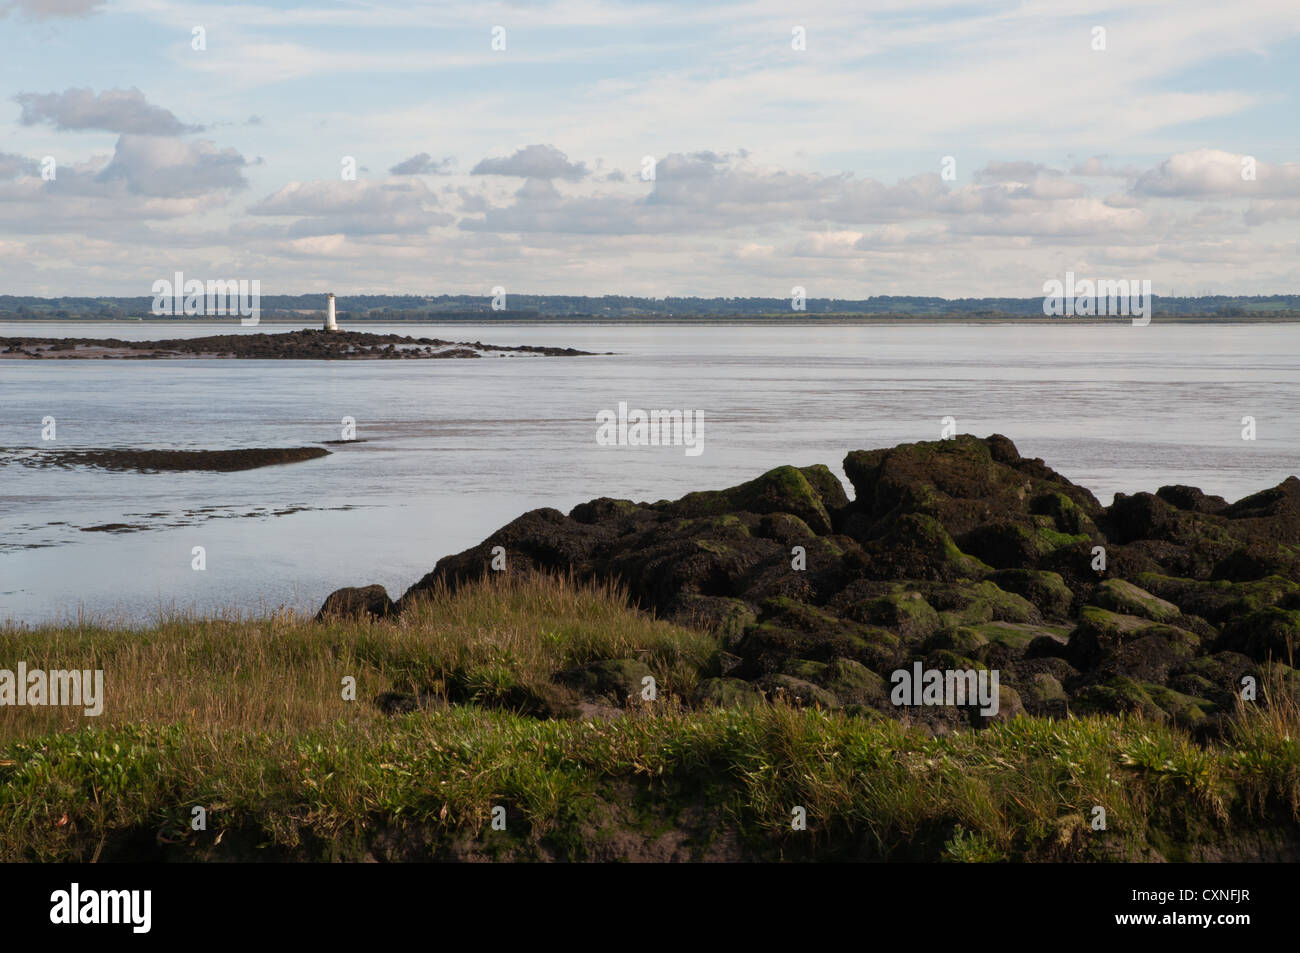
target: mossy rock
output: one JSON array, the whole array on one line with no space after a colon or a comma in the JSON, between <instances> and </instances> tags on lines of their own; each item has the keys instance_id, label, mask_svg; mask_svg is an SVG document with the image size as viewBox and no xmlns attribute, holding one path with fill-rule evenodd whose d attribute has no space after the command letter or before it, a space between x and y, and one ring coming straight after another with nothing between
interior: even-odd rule
<instances>
[{"instance_id":1,"label":"mossy rock","mask_svg":"<svg viewBox=\"0 0 1300 953\"><path fill-rule=\"evenodd\" d=\"M1124 614L1143 617L1158 622L1168 622L1177 618L1181 613L1179 608L1174 604L1162 599L1131 583L1121 579L1110 578L1102 582L1093 597L1093 601L1101 608Z\"/></svg>"},{"instance_id":2,"label":"mossy rock","mask_svg":"<svg viewBox=\"0 0 1300 953\"><path fill-rule=\"evenodd\" d=\"M1121 544L1143 539L1164 539L1173 541L1181 524L1190 517L1166 501L1149 492L1140 492L1132 495L1117 492L1103 519L1107 536L1112 542Z\"/></svg>"},{"instance_id":3,"label":"mossy rock","mask_svg":"<svg viewBox=\"0 0 1300 953\"><path fill-rule=\"evenodd\" d=\"M1220 650L1239 652L1256 661L1261 662L1271 659L1289 663L1300 654L1300 611L1283 609L1276 606L1269 606L1257 610L1241 618L1232 620L1225 625L1215 647Z\"/></svg>"},{"instance_id":4,"label":"mossy rock","mask_svg":"<svg viewBox=\"0 0 1300 953\"><path fill-rule=\"evenodd\" d=\"M938 631L924 643L925 651L948 650L965 655L973 655L988 644L988 638L979 631L978 627L966 626L952 626Z\"/></svg>"},{"instance_id":5,"label":"mossy rock","mask_svg":"<svg viewBox=\"0 0 1300 953\"><path fill-rule=\"evenodd\" d=\"M1263 668L1241 653L1223 651L1193 659L1182 666L1178 674L1168 680L1168 684L1179 690L1199 697L1215 699L1225 707L1241 692L1243 676L1255 677L1257 685L1262 681ZM1202 681L1210 683L1217 690L1217 694L1194 690L1193 686L1199 685Z\"/></svg>"},{"instance_id":6,"label":"mossy rock","mask_svg":"<svg viewBox=\"0 0 1300 953\"><path fill-rule=\"evenodd\" d=\"M959 671L974 670L978 671L988 669L986 665L968 656L946 649L936 649L926 654L922 667L927 670L934 669L945 671L952 670Z\"/></svg>"},{"instance_id":7,"label":"mossy rock","mask_svg":"<svg viewBox=\"0 0 1300 953\"><path fill-rule=\"evenodd\" d=\"M1163 624L1154 624L1149 620L1141 617L1116 613L1093 606L1085 606L1080 615L1080 622L1069 635L1067 658L1081 670L1092 670L1127 644L1151 638L1169 643L1168 651L1152 643L1151 651L1160 650L1163 661L1171 663L1184 656L1189 657L1195 654L1200 641L1198 636L1186 630Z\"/></svg>"},{"instance_id":8,"label":"mossy rock","mask_svg":"<svg viewBox=\"0 0 1300 953\"><path fill-rule=\"evenodd\" d=\"M1107 673L1127 676L1141 681L1164 684L1172 671L1179 670L1195 657L1199 648L1199 639L1194 634L1172 626L1157 623L1119 636L1116 642L1103 649L1104 653L1097 664L1098 670Z\"/></svg>"},{"instance_id":9,"label":"mossy rock","mask_svg":"<svg viewBox=\"0 0 1300 953\"><path fill-rule=\"evenodd\" d=\"M964 627L964 631L976 634L987 644L1001 645L1021 654L1036 638L1043 636L1059 638L1060 632L1039 626L1020 623L991 622L969 627Z\"/></svg>"},{"instance_id":10,"label":"mossy rock","mask_svg":"<svg viewBox=\"0 0 1300 953\"><path fill-rule=\"evenodd\" d=\"M1168 715L1154 700L1149 693L1138 681L1118 675L1103 683L1090 685L1076 692L1071 707L1073 715L1099 714L1131 714L1162 722L1168 719Z\"/></svg>"},{"instance_id":11,"label":"mossy rock","mask_svg":"<svg viewBox=\"0 0 1300 953\"><path fill-rule=\"evenodd\" d=\"M954 580L984 578L993 568L960 550L943 526L935 518L915 513L907 513L894 520L883 536L863 542L872 578L899 579Z\"/></svg>"},{"instance_id":12,"label":"mossy rock","mask_svg":"<svg viewBox=\"0 0 1300 953\"><path fill-rule=\"evenodd\" d=\"M627 658L596 661L584 666L557 674L556 680L573 688L587 698L603 698L615 705L621 705L630 697L639 698L643 685L642 679L652 674L647 665L640 660Z\"/></svg>"},{"instance_id":13,"label":"mossy rock","mask_svg":"<svg viewBox=\"0 0 1300 953\"><path fill-rule=\"evenodd\" d=\"M1154 702L1171 718L1177 723L1189 729L1195 729L1206 723L1208 717L1218 712L1218 706L1209 700L1182 693L1171 688L1155 684L1144 684L1143 687Z\"/></svg>"},{"instance_id":14,"label":"mossy rock","mask_svg":"<svg viewBox=\"0 0 1300 953\"><path fill-rule=\"evenodd\" d=\"M697 705L707 707L721 707L754 706L761 704L764 700L757 687L750 683L736 678L706 678L699 683L694 696Z\"/></svg>"},{"instance_id":15,"label":"mossy rock","mask_svg":"<svg viewBox=\"0 0 1300 953\"><path fill-rule=\"evenodd\" d=\"M901 661L903 653L903 644L899 636L888 630L876 627L861 626L856 633L852 656L871 670L877 672L890 670Z\"/></svg>"},{"instance_id":16,"label":"mossy rock","mask_svg":"<svg viewBox=\"0 0 1300 953\"><path fill-rule=\"evenodd\" d=\"M821 684L847 706L882 706L888 702L888 694L885 679L853 659L836 658L827 666Z\"/></svg>"},{"instance_id":17,"label":"mossy rock","mask_svg":"<svg viewBox=\"0 0 1300 953\"><path fill-rule=\"evenodd\" d=\"M1027 711L1033 714L1046 717L1063 718L1068 714L1069 699L1061 683L1053 674L1040 672L1031 676L1022 688L1022 698Z\"/></svg>"},{"instance_id":18,"label":"mossy rock","mask_svg":"<svg viewBox=\"0 0 1300 953\"><path fill-rule=\"evenodd\" d=\"M1097 606L1087 605L1082 608L1079 616L1078 627L1085 627L1094 631L1104 633L1122 633L1142 628L1150 624L1150 620L1143 617L1110 611Z\"/></svg>"},{"instance_id":19,"label":"mossy rock","mask_svg":"<svg viewBox=\"0 0 1300 953\"><path fill-rule=\"evenodd\" d=\"M757 531L760 536L778 541L784 546L789 547L798 544L805 545L818 537L803 519L788 513L768 513L761 518Z\"/></svg>"},{"instance_id":20,"label":"mossy rock","mask_svg":"<svg viewBox=\"0 0 1300 953\"><path fill-rule=\"evenodd\" d=\"M1232 619L1278 603L1292 594L1300 592L1300 584L1277 575L1244 582L1233 582L1226 580L1202 580L1151 573L1141 573L1133 580L1147 591L1178 606L1184 614L1201 616L1217 626Z\"/></svg>"},{"instance_id":21,"label":"mossy rock","mask_svg":"<svg viewBox=\"0 0 1300 953\"><path fill-rule=\"evenodd\" d=\"M1054 528L1060 533L1077 539L1081 537L1087 539L1100 538L1100 533L1095 523L1085 510L1064 494L1055 492L1041 493L1030 502L1030 512L1037 515L1046 515L1052 520Z\"/></svg>"},{"instance_id":22,"label":"mossy rock","mask_svg":"<svg viewBox=\"0 0 1300 953\"><path fill-rule=\"evenodd\" d=\"M710 596L691 593L681 596L678 609L673 613L674 619L688 626L712 632L728 645L738 640L746 627L757 620L757 608L743 600L726 597Z\"/></svg>"},{"instance_id":23,"label":"mossy rock","mask_svg":"<svg viewBox=\"0 0 1300 953\"><path fill-rule=\"evenodd\" d=\"M752 536L749 523L759 518L750 514L742 514L724 513L716 516L683 517L672 519L654 528L657 535L687 539L712 538L741 542Z\"/></svg>"},{"instance_id":24,"label":"mossy rock","mask_svg":"<svg viewBox=\"0 0 1300 953\"><path fill-rule=\"evenodd\" d=\"M877 535L882 524L905 512L920 513L937 519L956 536L988 523L1003 520L1024 520L1028 515L1028 498L1048 489L1068 495L1078 503L1100 513L1100 507L1089 492L1073 485L1037 460L1022 459L1010 439L995 434L984 440L967 434L950 439L907 444L887 449L851 452L844 460L844 470L855 490L854 508L863 516L866 537Z\"/></svg>"},{"instance_id":25,"label":"mossy rock","mask_svg":"<svg viewBox=\"0 0 1300 953\"><path fill-rule=\"evenodd\" d=\"M800 468L799 471L813 488L826 510L833 515L847 507L850 502L840 479L824 463Z\"/></svg>"},{"instance_id":26,"label":"mossy rock","mask_svg":"<svg viewBox=\"0 0 1300 953\"><path fill-rule=\"evenodd\" d=\"M1231 581L1252 581L1272 575L1290 578L1300 578L1300 547L1261 540L1257 540L1235 549L1217 563L1211 574L1212 579L1225 579Z\"/></svg>"},{"instance_id":27,"label":"mossy rock","mask_svg":"<svg viewBox=\"0 0 1300 953\"><path fill-rule=\"evenodd\" d=\"M1036 623L1041 621L1041 615L1033 604L1021 596L1005 591L989 580L976 583L965 583L929 587L925 590L928 600L938 609L941 624L945 627L982 624L995 621L1022 623Z\"/></svg>"},{"instance_id":28,"label":"mossy rock","mask_svg":"<svg viewBox=\"0 0 1300 953\"><path fill-rule=\"evenodd\" d=\"M1195 698L1214 701L1221 705L1226 694L1207 678L1200 675L1188 672L1169 678L1168 684L1169 688ZM1230 693L1227 698L1231 698Z\"/></svg>"},{"instance_id":29,"label":"mossy rock","mask_svg":"<svg viewBox=\"0 0 1300 953\"><path fill-rule=\"evenodd\" d=\"M1075 596L1060 574L1048 571L1019 569L1005 569L995 573L987 579L1004 591L1020 596L1034 605L1046 618L1067 618Z\"/></svg>"},{"instance_id":30,"label":"mossy rock","mask_svg":"<svg viewBox=\"0 0 1300 953\"><path fill-rule=\"evenodd\" d=\"M1026 710L1020 695L1014 688L1004 684L999 684L998 691L998 709L996 713L991 715L983 715L978 705L971 707L972 724L979 726L992 722L1006 722L1026 714Z\"/></svg>"},{"instance_id":31,"label":"mossy rock","mask_svg":"<svg viewBox=\"0 0 1300 953\"><path fill-rule=\"evenodd\" d=\"M569 515L572 519L585 524L593 524L604 521L632 515L645 507L630 500L603 497L574 506Z\"/></svg>"},{"instance_id":32,"label":"mossy rock","mask_svg":"<svg viewBox=\"0 0 1300 953\"><path fill-rule=\"evenodd\" d=\"M1057 548L1049 544L1039 535L1040 529L1019 522L1009 521L999 521L981 525L963 535L960 540L960 545L964 551L997 569L1028 568L1036 565L1038 559Z\"/></svg>"},{"instance_id":33,"label":"mossy rock","mask_svg":"<svg viewBox=\"0 0 1300 953\"><path fill-rule=\"evenodd\" d=\"M895 631L906 640L922 640L940 627L939 615L917 591L895 593L856 603L847 610L846 615L854 620Z\"/></svg>"},{"instance_id":34,"label":"mossy rock","mask_svg":"<svg viewBox=\"0 0 1300 953\"><path fill-rule=\"evenodd\" d=\"M785 664L781 673L789 676L816 683L822 683L828 667L827 663L804 659L793 659Z\"/></svg>"},{"instance_id":35,"label":"mossy rock","mask_svg":"<svg viewBox=\"0 0 1300 953\"><path fill-rule=\"evenodd\" d=\"M898 652L898 637L886 630L857 624L830 614L818 608L783 597L763 601L760 621L747 627L733 649L745 661L737 675L752 678L779 671L793 658L827 662L836 657L854 657L873 667L892 662Z\"/></svg>"},{"instance_id":36,"label":"mossy rock","mask_svg":"<svg viewBox=\"0 0 1300 953\"><path fill-rule=\"evenodd\" d=\"M716 555L724 556L733 555L735 552L735 547L724 541L708 538L700 538L692 541L694 546L700 551Z\"/></svg>"},{"instance_id":37,"label":"mossy rock","mask_svg":"<svg viewBox=\"0 0 1300 953\"><path fill-rule=\"evenodd\" d=\"M832 531L831 519L819 493L800 470L792 466L782 466L769 471L752 481L722 491L702 491L688 494L677 501L665 504L654 503L654 507L682 517L714 516L741 511L762 514L781 512L797 516L817 534L826 534Z\"/></svg>"},{"instance_id":38,"label":"mossy rock","mask_svg":"<svg viewBox=\"0 0 1300 953\"><path fill-rule=\"evenodd\" d=\"M825 709L837 709L842 707L842 703L835 695L823 688L808 681L787 675L779 674L766 676L757 680L758 687L767 693L769 700L783 699L790 703L805 707L818 706Z\"/></svg>"}]
</instances>

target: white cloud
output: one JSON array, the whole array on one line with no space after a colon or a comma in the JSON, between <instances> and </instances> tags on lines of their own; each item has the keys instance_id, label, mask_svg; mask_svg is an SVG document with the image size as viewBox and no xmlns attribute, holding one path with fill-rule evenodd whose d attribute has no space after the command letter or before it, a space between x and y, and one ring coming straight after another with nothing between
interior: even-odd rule
<instances>
[{"instance_id":1,"label":"white cloud","mask_svg":"<svg viewBox=\"0 0 1300 953\"><path fill-rule=\"evenodd\" d=\"M91 88L70 88L61 93L20 93L13 98L22 108L20 123L29 126L44 122L59 130L103 130L111 132L144 135L175 135L202 131L202 126L185 125L170 110L148 103L140 89L109 89L97 94Z\"/></svg>"},{"instance_id":2,"label":"white cloud","mask_svg":"<svg viewBox=\"0 0 1300 953\"><path fill-rule=\"evenodd\" d=\"M11 11L16 11L32 19L43 20L62 18L81 18L100 11L107 0L10 0L5 3L0 3L0 17Z\"/></svg>"},{"instance_id":3,"label":"white cloud","mask_svg":"<svg viewBox=\"0 0 1300 953\"><path fill-rule=\"evenodd\" d=\"M570 162L565 154L551 144L533 144L520 149L508 157L489 158L481 160L470 172L474 175L489 175L510 176L544 180L559 179L578 181L588 176L588 170L582 162Z\"/></svg>"},{"instance_id":4,"label":"white cloud","mask_svg":"<svg viewBox=\"0 0 1300 953\"><path fill-rule=\"evenodd\" d=\"M1157 167L1140 175L1134 187L1135 192L1152 196L1194 198L1213 196L1262 197L1300 197L1300 165L1289 163L1278 165L1263 162L1253 158L1220 150L1203 149L1171 156ZM1252 163L1254 167L1253 178L1247 178L1246 173Z\"/></svg>"},{"instance_id":5,"label":"white cloud","mask_svg":"<svg viewBox=\"0 0 1300 953\"><path fill-rule=\"evenodd\" d=\"M422 233L433 227L451 224L455 219L453 215L440 209L438 197L420 179L407 177L400 180L381 180L294 182L257 202L248 210L251 215L290 217L297 219L287 227L286 234L291 237L323 237L342 233L350 236Z\"/></svg>"}]
</instances>

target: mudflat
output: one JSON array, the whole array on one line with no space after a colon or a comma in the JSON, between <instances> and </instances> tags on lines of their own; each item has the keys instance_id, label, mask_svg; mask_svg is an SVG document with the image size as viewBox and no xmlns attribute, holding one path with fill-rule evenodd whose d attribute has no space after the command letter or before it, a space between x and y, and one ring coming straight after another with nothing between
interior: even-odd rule
<instances>
[{"instance_id":1,"label":"mudflat","mask_svg":"<svg viewBox=\"0 0 1300 953\"><path fill-rule=\"evenodd\" d=\"M194 470L230 472L303 461L329 455L330 451L317 447L296 447L292 448L257 448L218 450L173 450L108 448L104 449L21 451L0 449L0 463L5 455L15 456L14 461L28 466L49 467L91 466L114 471L190 471Z\"/></svg>"}]
</instances>

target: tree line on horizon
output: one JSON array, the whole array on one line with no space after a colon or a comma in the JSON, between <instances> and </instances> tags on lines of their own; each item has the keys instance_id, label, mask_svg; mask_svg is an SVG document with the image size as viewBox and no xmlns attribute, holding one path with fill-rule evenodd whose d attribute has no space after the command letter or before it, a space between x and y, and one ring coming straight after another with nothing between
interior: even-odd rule
<instances>
[{"instance_id":1,"label":"tree line on horizon","mask_svg":"<svg viewBox=\"0 0 1300 953\"><path fill-rule=\"evenodd\" d=\"M587 296L509 294L509 311L492 311L490 295L374 295L337 295L337 310L352 318L415 320L425 317L482 313L483 317L556 316L600 319L651 316L692 316L909 315L1041 315L1043 298L946 298L931 296L874 296L863 299L808 298L804 311L793 311L789 298L755 297L645 297L614 295ZM0 295L0 319L103 318L150 317L153 296L45 297ZM1216 315L1228 317L1300 312L1300 294L1250 296L1152 296L1155 313ZM325 310L326 293L261 296L262 317L289 316Z\"/></svg>"}]
</instances>

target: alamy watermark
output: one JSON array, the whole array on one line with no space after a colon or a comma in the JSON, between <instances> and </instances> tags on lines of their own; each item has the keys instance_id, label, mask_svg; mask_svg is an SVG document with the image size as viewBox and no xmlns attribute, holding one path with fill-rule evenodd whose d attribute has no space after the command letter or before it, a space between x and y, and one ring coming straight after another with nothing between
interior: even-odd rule
<instances>
[{"instance_id":1,"label":"alamy watermark","mask_svg":"<svg viewBox=\"0 0 1300 953\"><path fill-rule=\"evenodd\" d=\"M921 662L915 662L912 670L898 669L891 673L891 702L897 706L937 706L980 705L980 715L993 716L999 712L999 670L950 670L924 669Z\"/></svg>"},{"instance_id":2,"label":"alamy watermark","mask_svg":"<svg viewBox=\"0 0 1300 953\"><path fill-rule=\"evenodd\" d=\"M152 314L159 316L211 316L240 315L242 326L257 326L260 320L260 279L209 280L205 283L198 279L184 279L182 272L175 272L174 281L166 279L156 280L152 286L153 301Z\"/></svg>"},{"instance_id":3,"label":"alamy watermark","mask_svg":"<svg viewBox=\"0 0 1300 953\"><path fill-rule=\"evenodd\" d=\"M1050 316L1093 316L1116 315L1134 316L1132 323L1136 327L1150 324L1152 309L1151 280L1137 280L1083 279L1076 282L1074 271L1067 271L1064 283L1056 279L1050 279L1043 284L1043 314Z\"/></svg>"},{"instance_id":4,"label":"alamy watermark","mask_svg":"<svg viewBox=\"0 0 1300 953\"><path fill-rule=\"evenodd\" d=\"M597 428L596 441L599 446L683 446L687 456L699 456L703 451L703 411L629 409L626 402L620 401L617 412L606 409L598 411L596 415Z\"/></svg>"},{"instance_id":5,"label":"alamy watermark","mask_svg":"<svg viewBox=\"0 0 1300 953\"><path fill-rule=\"evenodd\" d=\"M73 882L68 890L57 890L51 893L50 923L57 925L130 925L134 934L150 933L152 891L147 889L117 890L82 889L79 883Z\"/></svg>"},{"instance_id":6,"label":"alamy watermark","mask_svg":"<svg viewBox=\"0 0 1300 953\"><path fill-rule=\"evenodd\" d=\"M54 670L28 669L25 662L19 662L16 671L0 668L0 707L9 706L60 706L82 707L86 716L94 717L102 714L104 699L104 670Z\"/></svg>"}]
</instances>

